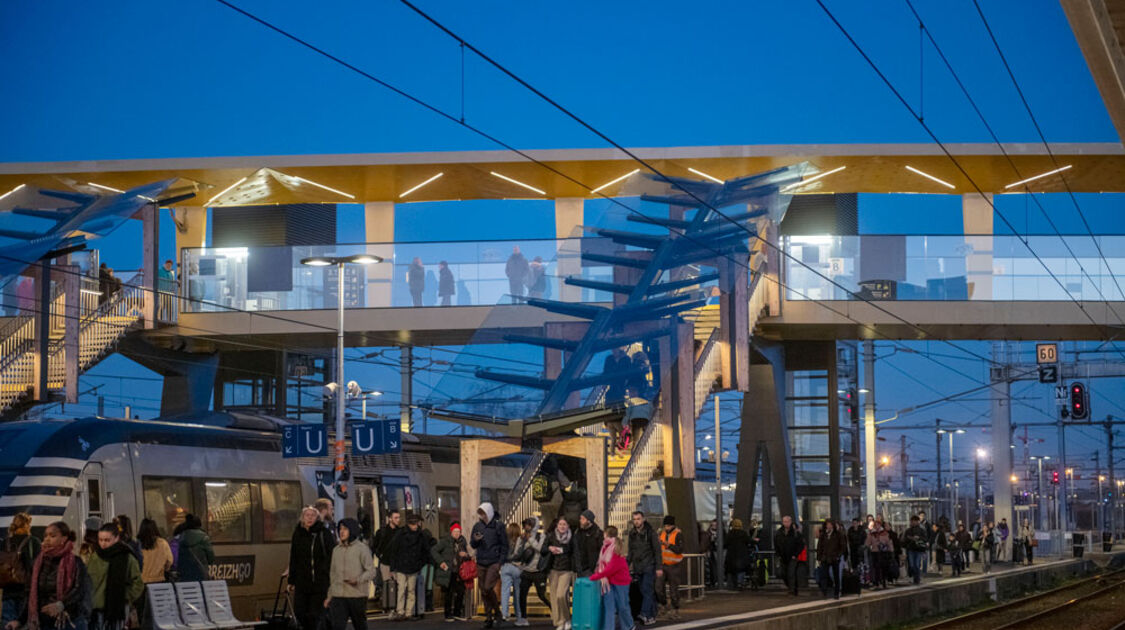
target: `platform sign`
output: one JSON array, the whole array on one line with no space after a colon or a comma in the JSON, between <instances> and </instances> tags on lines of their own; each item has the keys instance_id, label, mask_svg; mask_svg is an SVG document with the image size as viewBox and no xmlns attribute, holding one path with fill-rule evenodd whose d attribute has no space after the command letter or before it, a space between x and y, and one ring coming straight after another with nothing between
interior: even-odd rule
<instances>
[{"instance_id":1,"label":"platform sign","mask_svg":"<svg viewBox=\"0 0 1125 630\"><path fill-rule=\"evenodd\" d=\"M1066 385L1056 385L1055 392L1055 399L1057 403L1062 404L1068 399L1069 394L1068 389Z\"/></svg>"},{"instance_id":2,"label":"platform sign","mask_svg":"<svg viewBox=\"0 0 1125 630\"><path fill-rule=\"evenodd\" d=\"M284 458L312 457L325 456L328 452L327 431L325 425L291 425L283 427L282 452Z\"/></svg>"},{"instance_id":3,"label":"platform sign","mask_svg":"<svg viewBox=\"0 0 1125 630\"><path fill-rule=\"evenodd\" d=\"M1053 364L1058 362L1057 344L1052 343L1048 344L1036 344L1036 356L1037 364Z\"/></svg>"},{"instance_id":4,"label":"platform sign","mask_svg":"<svg viewBox=\"0 0 1125 630\"><path fill-rule=\"evenodd\" d=\"M379 420L375 421L359 422L351 426L352 450L354 455L368 455L394 453L402 453L401 431L398 420Z\"/></svg>"},{"instance_id":5,"label":"platform sign","mask_svg":"<svg viewBox=\"0 0 1125 630\"><path fill-rule=\"evenodd\" d=\"M1050 365L1040 365L1038 369L1039 383L1058 383L1058 366L1054 364Z\"/></svg>"}]
</instances>

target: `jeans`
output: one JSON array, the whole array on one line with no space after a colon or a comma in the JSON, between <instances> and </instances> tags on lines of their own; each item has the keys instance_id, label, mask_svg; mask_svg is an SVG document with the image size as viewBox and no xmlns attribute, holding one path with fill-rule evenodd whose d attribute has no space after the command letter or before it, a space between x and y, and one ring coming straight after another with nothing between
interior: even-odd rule
<instances>
[{"instance_id":1,"label":"jeans","mask_svg":"<svg viewBox=\"0 0 1125 630\"><path fill-rule=\"evenodd\" d=\"M526 618L527 612L527 597L532 585L534 585L539 599L549 608L552 606L549 598L549 591L546 584L546 575L540 572L523 572L520 577L519 588L519 609Z\"/></svg>"},{"instance_id":2,"label":"jeans","mask_svg":"<svg viewBox=\"0 0 1125 630\"><path fill-rule=\"evenodd\" d=\"M643 572L632 574L632 582L639 590L641 597L641 608L640 613L642 618L654 618L656 614L655 591L655 570L651 569Z\"/></svg>"},{"instance_id":3,"label":"jeans","mask_svg":"<svg viewBox=\"0 0 1125 630\"><path fill-rule=\"evenodd\" d=\"M960 549L955 549L950 551L950 556L952 571L952 577L959 577L964 569L964 554Z\"/></svg>"},{"instance_id":4,"label":"jeans","mask_svg":"<svg viewBox=\"0 0 1125 630\"><path fill-rule=\"evenodd\" d=\"M554 626L559 627L570 621L572 612L568 596L570 589L574 583L576 577L575 572L551 570L548 576L548 586L552 621Z\"/></svg>"},{"instance_id":5,"label":"jeans","mask_svg":"<svg viewBox=\"0 0 1125 630\"><path fill-rule=\"evenodd\" d=\"M496 586L500 579L500 571L501 565L497 563L486 566L482 566L478 565L479 586L485 615L485 618L494 620L500 618L500 607L498 598L496 592Z\"/></svg>"},{"instance_id":6,"label":"jeans","mask_svg":"<svg viewBox=\"0 0 1125 630\"><path fill-rule=\"evenodd\" d=\"M417 573L407 574L396 572L394 574L397 592L397 599L396 612L399 617L408 617L414 614L416 602Z\"/></svg>"},{"instance_id":7,"label":"jeans","mask_svg":"<svg viewBox=\"0 0 1125 630\"><path fill-rule=\"evenodd\" d=\"M416 615L423 615L426 610L426 606L427 602L426 597L429 573L429 567L427 566L418 573L416 589L416 604L414 611Z\"/></svg>"},{"instance_id":8,"label":"jeans","mask_svg":"<svg viewBox=\"0 0 1125 630\"><path fill-rule=\"evenodd\" d=\"M24 605L24 601L22 597L4 597L2 604L2 612L0 612L0 627L6 626L9 621L18 620L21 609Z\"/></svg>"},{"instance_id":9,"label":"jeans","mask_svg":"<svg viewBox=\"0 0 1125 630\"><path fill-rule=\"evenodd\" d=\"M920 552L922 555L919 565L921 572L925 573L929 571L930 557L930 549L925 550Z\"/></svg>"},{"instance_id":10,"label":"jeans","mask_svg":"<svg viewBox=\"0 0 1125 630\"><path fill-rule=\"evenodd\" d=\"M604 613L603 630L615 630L615 619L620 622L620 630L632 630L634 626L629 604L629 585L610 585L609 590L603 597Z\"/></svg>"},{"instance_id":11,"label":"jeans","mask_svg":"<svg viewBox=\"0 0 1125 630\"><path fill-rule=\"evenodd\" d=\"M501 586L499 608L503 618L508 619L509 602L511 598L514 611L514 617L518 619L523 617L523 610L518 595L518 586L523 572L518 565L511 563L506 563L500 568Z\"/></svg>"},{"instance_id":12,"label":"jeans","mask_svg":"<svg viewBox=\"0 0 1125 630\"><path fill-rule=\"evenodd\" d=\"M451 571L450 580L445 586L445 608L444 610L446 619L461 617L465 614L465 607L464 602L466 590L465 585L456 571Z\"/></svg>"},{"instance_id":13,"label":"jeans","mask_svg":"<svg viewBox=\"0 0 1125 630\"><path fill-rule=\"evenodd\" d=\"M979 554L982 562L982 571L986 573L990 572L992 560L992 552L991 548L982 547Z\"/></svg>"},{"instance_id":14,"label":"jeans","mask_svg":"<svg viewBox=\"0 0 1125 630\"><path fill-rule=\"evenodd\" d=\"M800 563L795 557L784 561L784 565L781 574L784 578L785 582L789 589L789 591L795 595L799 593L799 585L797 577L797 569Z\"/></svg>"},{"instance_id":15,"label":"jeans","mask_svg":"<svg viewBox=\"0 0 1125 630\"><path fill-rule=\"evenodd\" d=\"M923 551L908 550L907 553L909 570L913 578L913 584L919 584L921 580L921 576L927 552Z\"/></svg>"},{"instance_id":16,"label":"jeans","mask_svg":"<svg viewBox=\"0 0 1125 630\"><path fill-rule=\"evenodd\" d=\"M834 597L839 598L841 593L841 573L842 559L834 562L827 562L821 565L823 573L820 585L821 591L824 596L828 595L829 581L832 585Z\"/></svg>"},{"instance_id":17,"label":"jeans","mask_svg":"<svg viewBox=\"0 0 1125 630\"><path fill-rule=\"evenodd\" d=\"M328 612L333 630L346 630L349 618L351 621L353 630L367 630L366 597L346 598L335 597L331 600Z\"/></svg>"}]
</instances>

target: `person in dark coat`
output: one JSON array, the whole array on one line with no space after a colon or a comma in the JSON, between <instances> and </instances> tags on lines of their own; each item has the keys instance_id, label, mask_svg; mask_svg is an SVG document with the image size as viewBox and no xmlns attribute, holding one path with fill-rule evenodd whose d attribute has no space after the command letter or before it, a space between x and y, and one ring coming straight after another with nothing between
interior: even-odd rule
<instances>
[{"instance_id":1,"label":"person in dark coat","mask_svg":"<svg viewBox=\"0 0 1125 630\"><path fill-rule=\"evenodd\" d=\"M407 272L407 282L412 301L413 307L419 307L423 306L423 293L425 289L425 269L420 258L416 256L409 266Z\"/></svg>"},{"instance_id":2,"label":"person in dark coat","mask_svg":"<svg viewBox=\"0 0 1125 630\"><path fill-rule=\"evenodd\" d=\"M972 547L972 536L965 528L964 523L958 523L957 530L951 537L950 547L952 570L953 577L959 577L964 570Z\"/></svg>"},{"instance_id":3,"label":"person in dark coat","mask_svg":"<svg viewBox=\"0 0 1125 630\"><path fill-rule=\"evenodd\" d=\"M407 519L407 527L398 530L389 547L391 569L395 577L397 592L397 600L395 612L391 619L403 620L415 616L418 575L430 561L433 540L428 531L421 527L421 517L417 514L411 514Z\"/></svg>"},{"instance_id":4,"label":"person in dark coat","mask_svg":"<svg viewBox=\"0 0 1125 630\"><path fill-rule=\"evenodd\" d=\"M724 570L732 589L739 590L750 567L751 551L751 540L749 535L743 527L741 519L731 519L730 527L724 539L725 556L724 561Z\"/></svg>"},{"instance_id":5,"label":"person in dark coat","mask_svg":"<svg viewBox=\"0 0 1125 630\"><path fill-rule=\"evenodd\" d=\"M629 373L633 366L632 361L621 347L615 347L608 356L604 359L602 373L608 377L605 398L605 403L613 403L623 401L626 395L626 388L629 378Z\"/></svg>"},{"instance_id":6,"label":"person in dark coat","mask_svg":"<svg viewBox=\"0 0 1125 630\"><path fill-rule=\"evenodd\" d=\"M577 564L576 569L577 577L588 577L596 571L599 556L604 538L601 529L596 525L594 513L590 510L584 510L579 517L579 528L575 533L577 552Z\"/></svg>"},{"instance_id":7,"label":"person in dark coat","mask_svg":"<svg viewBox=\"0 0 1125 630\"><path fill-rule=\"evenodd\" d=\"M655 584L657 574L662 575L662 551L658 535L647 521L643 512L637 510L631 515L632 526L629 530L627 560L632 580L630 591L638 596L630 598L633 606L637 608L634 612L634 617L639 619L646 625L652 623L656 617Z\"/></svg>"},{"instance_id":8,"label":"person in dark coat","mask_svg":"<svg viewBox=\"0 0 1125 630\"><path fill-rule=\"evenodd\" d=\"M392 510L386 520L386 524L376 532L371 542L372 551L379 562L379 577L382 583L381 596L382 609L389 612L395 608L397 601L397 587L390 566L390 545L394 538L402 527L401 513L397 510Z\"/></svg>"},{"instance_id":9,"label":"person in dark coat","mask_svg":"<svg viewBox=\"0 0 1125 630\"><path fill-rule=\"evenodd\" d=\"M177 569L180 581L189 582L204 581L209 579L209 568L215 559L210 537L203 529L201 520L193 514L187 514L183 523L177 526L174 531L173 538L178 540Z\"/></svg>"},{"instance_id":10,"label":"person in dark coat","mask_svg":"<svg viewBox=\"0 0 1125 630\"><path fill-rule=\"evenodd\" d=\"M912 516L910 525L903 535L903 545L905 546L908 560L908 573L915 585L920 583L923 571L923 558L929 554L929 533L921 526L919 516Z\"/></svg>"},{"instance_id":11,"label":"person in dark coat","mask_svg":"<svg viewBox=\"0 0 1125 630\"><path fill-rule=\"evenodd\" d=\"M456 292L454 278L446 260L439 261L438 290L438 294L441 306L450 306L452 297Z\"/></svg>"},{"instance_id":12,"label":"person in dark coat","mask_svg":"<svg viewBox=\"0 0 1125 630\"><path fill-rule=\"evenodd\" d=\"M303 630L315 630L324 611L323 603L327 597L330 579L330 567L334 538L328 533L315 508L307 507L302 510L299 522L292 534L287 578L289 591L293 594L294 615Z\"/></svg>"},{"instance_id":13,"label":"person in dark coat","mask_svg":"<svg viewBox=\"0 0 1125 630\"><path fill-rule=\"evenodd\" d=\"M830 519L826 519L819 534L816 555L822 573L818 582L823 596L828 597L828 584L831 582L835 599L839 599L841 592L841 563L848 550L848 542L844 532L837 528L836 523Z\"/></svg>"},{"instance_id":14,"label":"person in dark coat","mask_svg":"<svg viewBox=\"0 0 1125 630\"><path fill-rule=\"evenodd\" d=\"M520 302L525 294L526 284L530 271L529 264L526 258L522 253L519 246L513 246L513 252L507 260L505 267L505 272L509 282L510 291L512 303L516 303Z\"/></svg>"},{"instance_id":15,"label":"person in dark coat","mask_svg":"<svg viewBox=\"0 0 1125 630\"><path fill-rule=\"evenodd\" d=\"M43 629L66 628L73 630L86 630L93 609L93 589L85 564L75 553L74 544L77 536L64 521L57 521L47 526L40 553L34 562L27 589L28 596L21 611L19 619L8 622L4 630L15 630L23 626Z\"/></svg>"},{"instance_id":16,"label":"person in dark coat","mask_svg":"<svg viewBox=\"0 0 1125 630\"><path fill-rule=\"evenodd\" d=\"M446 621L465 618L465 609L464 602L466 590L464 581L460 579L459 570L462 562L469 558L467 542L463 536L461 524L455 521L450 525L450 532L431 548L431 556L437 568L433 582L443 588L445 604L444 613Z\"/></svg>"},{"instance_id":17,"label":"person in dark coat","mask_svg":"<svg viewBox=\"0 0 1125 630\"><path fill-rule=\"evenodd\" d=\"M848 555L850 568L854 572L858 572L860 564L864 562L865 555L864 548L867 534L867 530L863 525L858 518L853 518L851 524L846 533L849 551Z\"/></svg>"},{"instance_id":18,"label":"person in dark coat","mask_svg":"<svg viewBox=\"0 0 1125 630\"><path fill-rule=\"evenodd\" d=\"M25 576L30 577L34 562L39 553L41 544L39 540L31 534L32 517L23 511L14 515L8 529L8 535L4 544L5 551L17 554L19 562ZM11 621L18 619L20 612L26 601L27 591L25 584L11 584L3 588L2 597L2 619L0 619L0 626L4 625Z\"/></svg>"},{"instance_id":19,"label":"person in dark coat","mask_svg":"<svg viewBox=\"0 0 1125 630\"><path fill-rule=\"evenodd\" d=\"M485 502L479 506L477 513L480 520L473 526L470 544L477 553L478 574L481 597L484 604L485 620L484 628L489 629L502 617L496 587L500 580L500 569L509 552L509 544L505 526L495 514L495 510L491 503Z\"/></svg>"},{"instance_id":20,"label":"person in dark coat","mask_svg":"<svg viewBox=\"0 0 1125 630\"><path fill-rule=\"evenodd\" d=\"M546 275L546 266L541 256L536 256L530 265L529 270L529 277L527 282L529 293L529 297L536 298L542 298L546 291L547 286Z\"/></svg>"},{"instance_id":21,"label":"person in dark coat","mask_svg":"<svg viewBox=\"0 0 1125 630\"><path fill-rule=\"evenodd\" d=\"M774 535L774 550L778 560L779 574L785 577L786 584L793 595L799 595L799 583L797 576L799 562L798 558L805 547L804 538L791 517L787 515L782 517L782 524Z\"/></svg>"}]
</instances>

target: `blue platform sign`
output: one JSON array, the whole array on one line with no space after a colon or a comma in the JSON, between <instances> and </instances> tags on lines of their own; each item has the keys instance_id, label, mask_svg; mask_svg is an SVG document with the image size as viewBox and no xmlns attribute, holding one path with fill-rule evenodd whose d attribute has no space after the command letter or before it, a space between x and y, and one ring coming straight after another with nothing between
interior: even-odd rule
<instances>
[{"instance_id":1,"label":"blue platform sign","mask_svg":"<svg viewBox=\"0 0 1125 630\"><path fill-rule=\"evenodd\" d=\"M283 427L282 454L284 458L313 457L324 456L328 454L328 448L327 431L325 425L290 425Z\"/></svg>"},{"instance_id":2,"label":"blue platform sign","mask_svg":"<svg viewBox=\"0 0 1125 630\"><path fill-rule=\"evenodd\" d=\"M379 420L374 421L361 422L353 424L351 430L353 455L368 455L394 453L402 453L402 447L399 420Z\"/></svg>"}]
</instances>

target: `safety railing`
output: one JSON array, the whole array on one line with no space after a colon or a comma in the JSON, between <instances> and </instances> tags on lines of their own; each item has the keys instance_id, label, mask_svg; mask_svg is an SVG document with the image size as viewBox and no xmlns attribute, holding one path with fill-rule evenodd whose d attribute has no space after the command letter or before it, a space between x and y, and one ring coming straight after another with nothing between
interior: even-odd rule
<instances>
[{"instance_id":1,"label":"safety railing","mask_svg":"<svg viewBox=\"0 0 1125 630\"><path fill-rule=\"evenodd\" d=\"M0 340L0 411L4 410L26 393L34 383L35 375L35 361L36 317L22 318L20 325L9 328L9 334ZM60 286L56 285L53 291L50 307L51 316L49 334L53 337L60 334L65 321L60 315L64 309L64 298Z\"/></svg>"},{"instance_id":2,"label":"safety railing","mask_svg":"<svg viewBox=\"0 0 1125 630\"><path fill-rule=\"evenodd\" d=\"M635 510L646 488L663 459L662 427L656 422L650 422L635 445L629 462L610 496L607 523L622 528L627 526L631 513Z\"/></svg>"},{"instance_id":3,"label":"safety railing","mask_svg":"<svg viewBox=\"0 0 1125 630\"><path fill-rule=\"evenodd\" d=\"M512 503L501 512L505 514L505 523L522 523L525 519L535 515L535 504L533 488L533 481L546 457L545 453L541 451L535 451L517 482L515 487L510 496Z\"/></svg>"},{"instance_id":4,"label":"safety railing","mask_svg":"<svg viewBox=\"0 0 1125 630\"><path fill-rule=\"evenodd\" d=\"M720 328L714 328L695 363L694 370L694 410L696 419L701 412L707 397L721 373L721 350L719 340Z\"/></svg>"}]
</instances>

